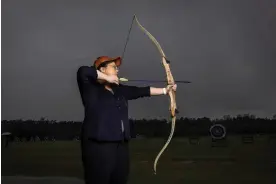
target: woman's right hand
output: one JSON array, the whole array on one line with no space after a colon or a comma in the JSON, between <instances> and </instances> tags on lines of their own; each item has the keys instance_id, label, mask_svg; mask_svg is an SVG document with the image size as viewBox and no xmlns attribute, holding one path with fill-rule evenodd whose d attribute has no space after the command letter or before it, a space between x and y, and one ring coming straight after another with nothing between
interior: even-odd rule
<instances>
[{"instance_id":1,"label":"woman's right hand","mask_svg":"<svg viewBox=\"0 0 276 184\"><path fill-rule=\"evenodd\" d=\"M114 83L118 85L119 85L119 79L117 75L108 75L107 74L106 81L110 83Z\"/></svg>"}]
</instances>

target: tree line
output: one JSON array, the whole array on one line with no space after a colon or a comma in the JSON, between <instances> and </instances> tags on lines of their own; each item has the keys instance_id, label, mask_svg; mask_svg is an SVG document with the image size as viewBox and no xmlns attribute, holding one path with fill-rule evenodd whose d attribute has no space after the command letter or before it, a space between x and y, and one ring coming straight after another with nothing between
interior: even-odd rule
<instances>
[{"instance_id":1,"label":"tree line","mask_svg":"<svg viewBox=\"0 0 276 184\"><path fill-rule=\"evenodd\" d=\"M228 135L235 134L276 134L276 115L272 118L260 118L247 114L245 115L240 115L233 117L227 115L220 119L211 119L206 117L200 118L186 118L182 117L177 119L174 136L177 137L202 136L206 136L210 135L210 128L212 125L219 124L224 126ZM81 130L82 122L70 121L58 121L42 118L39 120L24 120L20 119L14 120L2 120L2 125L1 132L10 132L13 139L17 138L19 141L23 141L48 140L75 140L79 139ZM128 119L134 125L132 134L136 136L151 137L165 137L169 135L171 128L170 122L166 119Z\"/></svg>"}]
</instances>

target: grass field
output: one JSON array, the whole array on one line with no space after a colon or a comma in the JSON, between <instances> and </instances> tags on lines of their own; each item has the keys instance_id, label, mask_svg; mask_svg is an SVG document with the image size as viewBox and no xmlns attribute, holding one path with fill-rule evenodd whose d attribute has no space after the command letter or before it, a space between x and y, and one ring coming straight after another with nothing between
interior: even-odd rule
<instances>
[{"instance_id":1,"label":"grass field","mask_svg":"<svg viewBox=\"0 0 276 184\"><path fill-rule=\"evenodd\" d=\"M243 144L240 136L234 136L227 139L227 146L223 147L212 147L211 137L202 137L199 144L190 144L187 138L174 138L160 159L157 168L157 175L153 175L153 162L155 157L163 145L165 140L157 139L150 139L132 140L130 145L131 155L131 172L129 180L129 184L166 184L164 183L177 184L185 183L194 184L209 183L216 184L249 183L253 184L257 183L266 184L276 184L276 141L272 142L268 142L268 136L257 136L252 144ZM2 148L2 176L20 175L31 176L63 176L83 178L83 173L80 152L80 142L75 141L61 142L56 142L16 143L12 143L9 148Z\"/></svg>"}]
</instances>

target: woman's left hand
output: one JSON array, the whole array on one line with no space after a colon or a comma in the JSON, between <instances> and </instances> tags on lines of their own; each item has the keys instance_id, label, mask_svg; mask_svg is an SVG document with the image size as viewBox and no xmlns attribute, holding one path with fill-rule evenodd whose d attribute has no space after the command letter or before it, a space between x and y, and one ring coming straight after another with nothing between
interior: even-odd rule
<instances>
[{"instance_id":1,"label":"woman's left hand","mask_svg":"<svg viewBox=\"0 0 276 184\"><path fill-rule=\"evenodd\" d=\"M168 94L170 90L176 91L177 87L177 84L173 84L175 85L167 85L166 89L167 93Z\"/></svg>"}]
</instances>

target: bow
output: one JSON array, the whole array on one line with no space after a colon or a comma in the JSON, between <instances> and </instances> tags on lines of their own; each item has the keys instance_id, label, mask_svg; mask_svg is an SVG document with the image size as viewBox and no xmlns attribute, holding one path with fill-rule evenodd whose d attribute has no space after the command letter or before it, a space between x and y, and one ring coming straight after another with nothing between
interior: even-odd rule
<instances>
[{"instance_id":1,"label":"bow","mask_svg":"<svg viewBox=\"0 0 276 184\"><path fill-rule=\"evenodd\" d=\"M177 112L178 114L176 103L176 96L175 91L171 90L168 92L170 99L170 111L172 120L171 121L171 131L167 141L156 157L155 161L154 162L154 172L156 175L156 169L157 163L161 155L167 147L171 140L173 136L175 127L176 117ZM174 85L175 83L173 76L170 69L170 61L167 60L165 54L160 45L157 41L139 22L136 16L134 15L136 21L139 27L150 39L155 44L161 55L162 63L165 69L167 80L167 84L170 85Z\"/></svg>"}]
</instances>

